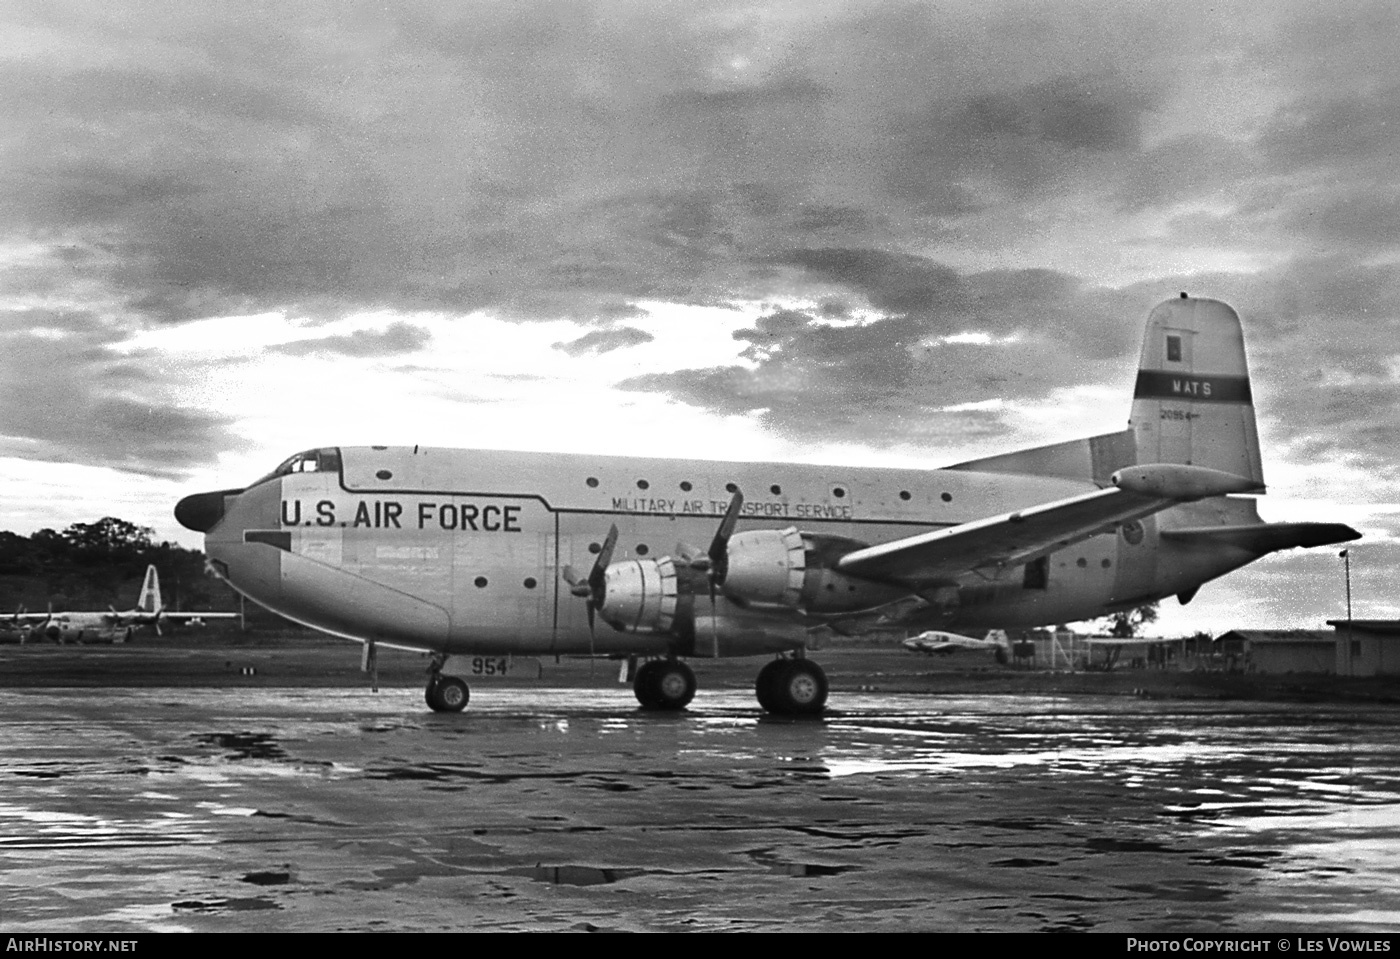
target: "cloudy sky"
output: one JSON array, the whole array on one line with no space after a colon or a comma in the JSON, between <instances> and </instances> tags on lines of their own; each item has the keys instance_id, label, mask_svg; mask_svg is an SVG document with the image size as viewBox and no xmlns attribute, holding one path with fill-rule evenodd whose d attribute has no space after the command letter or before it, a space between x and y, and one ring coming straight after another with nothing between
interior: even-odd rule
<instances>
[{"instance_id":1,"label":"cloudy sky","mask_svg":"<svg viewBox=\"0 0 1400 959\"><path fill-rule=\"evenodd\" d=\"M0 527L26 533L115 514L197 547L169 512L183 493L244 484L303 447L377 442L926 467L1125 427L1143 319L1152 305L1183 290L1232 302L1245 320L1270 493L1260 503L1265 519L1349 521L1367 535L1351 552L1357 616L1400 616L1397 380L1400 372L1400 9L1391 3L851 2L35 3L0 6L0 176ZM1203 589L1191 607L1162 606L1167 629L1316 624L1345 610L1336 549L1278 555Z\"/></svg>"}]
</instances>

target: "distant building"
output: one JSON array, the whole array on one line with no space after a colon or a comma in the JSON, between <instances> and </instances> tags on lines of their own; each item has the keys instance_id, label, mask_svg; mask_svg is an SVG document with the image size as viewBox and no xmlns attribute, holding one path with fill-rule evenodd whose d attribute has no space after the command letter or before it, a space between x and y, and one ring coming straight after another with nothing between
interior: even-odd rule
<instances>
[{"instance_id":1,"label":"distant building","mask_svg":"<svg viewBox=\"0 0 1400 959\"><path fill-rule=\"evenodd\" d=\"M1335 630L1335 673L1342 676L1355 676L1400 675L1400 620L1343 620L1328 620Z\"/></svg>"},{"instance_id":2,"label":"distant building","mask_svg":"<svg viewBox=\"0 0 1400 959\"><path fill-rule=\"evenodd\" d=\"M1233 630L1217 638L1216 642L1226 656L1239 656L1251 671L1274 674L1295 673L1332 674L1337 672L1336 633L1325 630Z\"/></svg>"}]
</instances>

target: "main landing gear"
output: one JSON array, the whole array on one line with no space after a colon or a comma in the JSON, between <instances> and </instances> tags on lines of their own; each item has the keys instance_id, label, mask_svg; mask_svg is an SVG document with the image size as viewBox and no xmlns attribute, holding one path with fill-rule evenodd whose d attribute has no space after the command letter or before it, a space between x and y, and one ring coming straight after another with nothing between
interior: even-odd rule
<instances>
[{"instance_id":1,"label":"main landing gear","mask_svg":"<svg viewBox=\"0 0 1400 959\"><path fill-rule=\"evenodd\" d=\"M689 704L695 695L697 683L693 672L683 661L672 659L646 661L638 668L634 680L634 692L643 709L662 711L677 711Z\"/></svg>"},{"instance_id":2,"label":"main landing gear","mask_svg":"<svg viewBox=\"0 0 1400 959\"><path fill-rule=\"evenodd\" d=\"M824 708L828 694L827 678L819 665L804 658L779 658L769 663L759 672L755 686L758 702L765 711L779 715L808 716L820 714Z\"/></svg>"},{"instance_id":3,"label":"main landing gear","mask_svg":"<svg viewBox=\"0 0 1400 959\"><path fill-rule=\"evenodd\" d=\"M800 657L777 659L767 664L759 673L756 683L756 692L760 706L769 713L788 716L812 716L822 713L828 697L828 681L821 667L812 661ZM689 704L696 693L697 683L693 671L678 659L657 659L642 663L635 673L633 689L642 709L660 711L679 711Z\"/></svg>"},{"instance_id":4,"label":"main landing gear","mask_svg":"<svg viewBox=\"0 0 1400 959\"><path fill-rule=\"evenodd\" d=\"M465 708L470 698L469 686L458 677L441 675L441 670L448 657L446 654L434 654L431 659L425 693L426 704L435 712L459 712Z\"/></svg>"}]
</instances>

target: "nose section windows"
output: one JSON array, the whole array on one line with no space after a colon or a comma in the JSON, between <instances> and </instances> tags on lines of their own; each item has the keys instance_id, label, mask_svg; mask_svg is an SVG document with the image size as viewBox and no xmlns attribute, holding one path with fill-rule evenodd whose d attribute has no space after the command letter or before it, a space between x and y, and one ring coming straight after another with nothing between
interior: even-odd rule
<instances>
[{"instance_id":1,"label":"nose section windows","mask_svg":"<svg viewBox=\"0 0 1400 959\"><path fill-rule=\"evenodd\" d=\"M243 490L225 490L191 495L180 500L175 508L174 515L178 522L187 529L200 532L209 532L220 520L224 514L224 497L238 494Z\"/></svg>"},{"instance_id":2,"label":"nose section windows","mask_svg":"<svg viewBox=\"0 0 1400 959\"><path fill-rule=\"evenodd\" d=\"M342 462L339 448L329 447L298 453L284 461L275 469L251 484L249 488L256 486L268 480L297 473L333 472L339 474L342 470Z\"/></svg>"}]
</instances>

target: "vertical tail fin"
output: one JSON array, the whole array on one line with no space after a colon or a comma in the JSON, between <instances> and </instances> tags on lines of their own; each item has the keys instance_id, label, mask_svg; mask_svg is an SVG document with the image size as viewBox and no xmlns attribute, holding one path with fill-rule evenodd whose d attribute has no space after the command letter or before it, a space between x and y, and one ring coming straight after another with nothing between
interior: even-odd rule
<instances>
[{"instance_id":1,"label":"vertical tail fin","mask_svg":"<svg viewBox=\"0 0 1400 959\"><path fill-rule=\"evenodd\" d=\"M1217 300L1190 298L1183 293L1180 298L1162 302L1148 316L1130 421L1139 463L1182 463L1210 468L1253 479L1262 492L1264 483L1242 328L1238 315L1231 307Z\"/></svg>"},{"instance_id":2,"label":"vertical tail fin","mask_svg":"<svg viewBox=\"0 0 1400 959\"><path fill-rule=\"evenodd\" d=\"M143 586L138 599L137 610L146 613L158 613L162 611L163 605L156 566L153 564L148 566Z\"/></svg>"}]
</instances>

